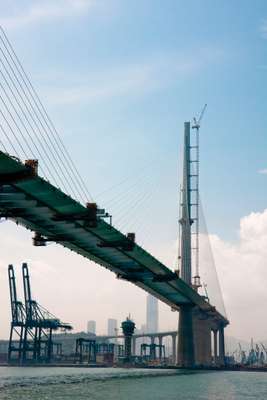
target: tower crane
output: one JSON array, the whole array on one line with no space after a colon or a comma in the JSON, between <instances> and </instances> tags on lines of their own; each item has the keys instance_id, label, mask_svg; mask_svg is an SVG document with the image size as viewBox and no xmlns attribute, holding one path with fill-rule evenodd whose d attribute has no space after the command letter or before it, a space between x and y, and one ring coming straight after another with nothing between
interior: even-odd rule
<instances>
[{"instance_id":1,"label":"tower crane","mask_svg":"<svg viewBox=\"0 0 267 400\"><path fill-rule=\"evenodd\" d=\"M192 129L196 129L199 130L201 121L204 115L205 111L207 107L207 104L205 104L202 110L198 119L198 121L194 116L193 121Z\"/></svg>"},{"instance_id":2,"label":"tower crane","mask_svg":"<svg viewBox=\"0 0 267 400\"><path fill-rule=\"evenodd\" d=\"M199 134L200 124L204 115L207 105L206 103L202 110L198 119L194 117L193 119L192 130L195 130L196 136L195 134L194 146L191 145L191 162L195 169L192 175L192 183L195 182L191 190L195 193L194 202L193 200L195 213L194 218L194 230L192 234L193 243L192 250L194 250L195 258L195 274L193 278L193 286L197 291L201 286L199 270ZM194 155L192 158L192 150Z\"/></svg>"},{"instance_id":3,"label":"tower crane","mask_svg":"<svg viewBox=\"0 0 267 400\"><path fill-rule=\"evenodd\" d=\"M202 286L200 281L199 270L199 132L200 124L207 106L206 103L199 117L193 119L192 130L190 128L190 122L185 123L184 153L183 176L183 183L180 192L179 205L180 203L179 224L178 261L178 270L181 270L181 277L197 291ZM195 273L193 279L191 273L193 263L195 266ZM196 135L192 135L192 131L194 128Z\"/></svg>"}]
</instances>

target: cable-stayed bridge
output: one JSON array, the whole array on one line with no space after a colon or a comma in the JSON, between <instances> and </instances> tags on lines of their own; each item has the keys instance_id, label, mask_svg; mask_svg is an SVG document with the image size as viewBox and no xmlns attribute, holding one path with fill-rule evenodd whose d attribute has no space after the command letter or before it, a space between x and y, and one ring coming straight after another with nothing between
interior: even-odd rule
<instances>
[{"instance_id":1,"label":"cable-stayed bridge","mask_svg":"<svg viewBox=\"0 0 267 400\"><path fill-rule=\"evenodd\" d=\"M214 331L214 355L219 364L224 364L224 329L228 322L227 318L204 296L198 292L198 288L192 285L192 264L191 225L195 223L190 211L193 206L191 193L194 189L190 186L193 174L191 169L190 148L190 123L185 123L184 175L182 193L181 239L180 272L171 270L136 243L135 236L132 232L125 235L112 225L111 216L103 209L99 209L92 200L84 182L23 68L2 28L0 34L0 147L0 214L2 218L10 219L32 231L34 245L42 246L50 242L55 242L91 260L115 273L118 278L126 280L152 294L180 313L179 328L178 362L184 366L192 366L196 364L207 365L211 364L211 332ZM217 335L219 331L219 353L217 349Z\"/></svg>"}]
</instances>

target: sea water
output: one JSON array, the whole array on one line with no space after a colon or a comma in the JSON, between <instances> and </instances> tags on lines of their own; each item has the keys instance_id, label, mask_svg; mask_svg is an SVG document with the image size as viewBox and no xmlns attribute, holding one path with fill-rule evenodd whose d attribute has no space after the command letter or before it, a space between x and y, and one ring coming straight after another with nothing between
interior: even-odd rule
<instances>
[{"instance_id":1,"label":"sea water","mask_svg":"<svg viewBox=\"0 0 267 400\"><path fill-rule=\"evenodd\" d=\"M176 400L247 400L252 399L267 400L267 374L256 372L193 371L179 370L127 369L111 368L69 368L45 367L41 368L35 367L0 367L0 400L70 400Z\"/></svg>"}]
</instances>

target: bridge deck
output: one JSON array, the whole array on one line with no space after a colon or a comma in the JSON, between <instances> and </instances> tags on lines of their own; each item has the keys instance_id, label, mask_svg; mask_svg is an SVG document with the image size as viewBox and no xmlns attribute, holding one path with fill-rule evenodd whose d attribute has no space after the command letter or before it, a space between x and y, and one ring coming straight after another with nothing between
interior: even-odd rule
<instances>
[{"instance_id":1,"label":"bridge deck","mask_svg":"<svg viewBox=\"0 0 267 400\"><path fill-rule=\"evenodd\" d=\"M178 330L174 331L164 331L154 332L150 332L144 333L146 332L138 333L134 333L132 337L136 339L140 338L153 337L155 338L158 337L177 336L178 334ZM118 334L120 335L96 335L96 339L99 340L103 340L120 339L124 339L124 335Z\"/></svg>"},{"instance_id":2,"label":"bridge deck","mask_svg":"<svg viewBox=\"0 0 267 400\"><path fill-rule=\"evenodd\" d=\"M131 282L152 294L175 309L179 309L180 305L190 304L199 306L203 311L211 313L225 324L229 323L222 315L212 309L211 305L168 268L141 247L135 244L132 250L128 250L119 243L128 243L127 237L102 219L98 218L96 227L91 227L87 220L88 209L39 176L32 173L31 169L16 159L0 151L0 216L11 219L31 230L80 254L112 271L122 278Z\"/></svg>"}]
</instances>

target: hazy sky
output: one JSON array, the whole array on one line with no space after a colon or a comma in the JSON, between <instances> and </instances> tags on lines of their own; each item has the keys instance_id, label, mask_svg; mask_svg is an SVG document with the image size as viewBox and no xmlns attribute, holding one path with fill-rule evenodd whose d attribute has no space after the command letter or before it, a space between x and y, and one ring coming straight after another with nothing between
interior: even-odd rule
<instances>
[{"instance_id":1,"label":"hazy sky","mask_svg":"<svg viewBox=\"0 0 267 400\"><path fill-rule=\"evenodd\" d=\"M261 309L267 305L266 277L267 241L267 124L266 101L267 71L267 4L265 0L243 1L114 0L0 1L0 21L39 93L94 198L114 215L114 222L125 231L136 231L138 241L171 267L173 263L177 235L178 171L181 164L181 147L184 121L198 115L204 104L208 103L201 130L201 196L227 312L231 323L227 333L245 339L267 337L267 324ZM0 228L1 247L0 264L0 280L1 304L0 337L7 337L10 317L7 278L7 263L14 263L19 279L21 261L28 261L32 275L33 290L40 303L63 319L73 323L76 330L85 329L87 320L96 319L98 333L106 332L106 320L110 317L122 319L130 312L138 326L145 321L145 294L130 284L116 280L114 275L56 245L40 248L32 248L29 233L11 223L1 223ZM160 311L160 329L177 328L177 315L161 304Z\"/></svg>"}]
</instances>

